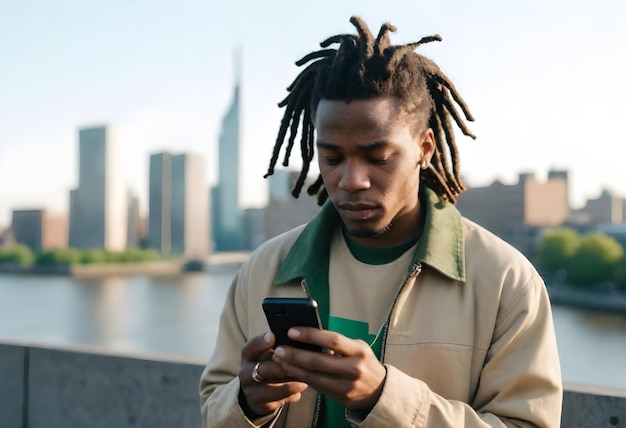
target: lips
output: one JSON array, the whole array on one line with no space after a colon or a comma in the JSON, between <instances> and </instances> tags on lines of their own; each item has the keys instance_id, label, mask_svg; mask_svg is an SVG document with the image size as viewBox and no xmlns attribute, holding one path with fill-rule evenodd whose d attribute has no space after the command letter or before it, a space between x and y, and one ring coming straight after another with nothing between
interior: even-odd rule
<instances>
[{"instance_id":1,"label":"lips","mask_svg":"<svg viewBox=\"0 0 626 428\"><path fill-rule=\"evenodd\" d=\"M374 216L379 207L376 205L360 203L342 203L338 204L338 208L345 218L352 220L366 220Z\"/></svg>"}]
</instances>

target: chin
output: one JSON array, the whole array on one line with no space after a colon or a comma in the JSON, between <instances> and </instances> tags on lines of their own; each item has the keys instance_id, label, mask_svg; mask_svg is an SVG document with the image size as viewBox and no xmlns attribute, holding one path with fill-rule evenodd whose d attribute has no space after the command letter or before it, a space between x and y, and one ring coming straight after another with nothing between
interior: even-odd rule
<instances>
[{"instance_id":1,"label":"chin","mask_svg":"<svg viewBox=\"0 0 626 428\"><path fill-rule=\"evenodd\" d=\"M377 238L384 234L391 228L392 224L390 222L388 225L381 228L362 228L364 227L358 228L347 228L348 234L353 237L358 238Z\"/></svg>"}]
</instances>

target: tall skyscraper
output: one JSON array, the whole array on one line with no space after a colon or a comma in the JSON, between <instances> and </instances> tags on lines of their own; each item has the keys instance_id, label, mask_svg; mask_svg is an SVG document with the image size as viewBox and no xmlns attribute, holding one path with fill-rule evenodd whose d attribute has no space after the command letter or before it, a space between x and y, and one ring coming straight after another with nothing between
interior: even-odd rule
<instances>
[{"instance_id":1,"label":"tall skyscraper","mask_svg":"<svg viewBox=\"0 0 626 428\"><path fill-rule=\"evenodd\" d=\"M102 126L100 127L79 129L79 167L78 188L70 192L70 221L69 246L77 248L102 248L115 251L123 251L126 247L127 219L126 200L126 194L118 162L117 150L109 128Z\"/></svg>"},{"instance_id":2,"label":"tall skyscraper","mask_svg":"<svg viewBox=\"0 0 626 428\"><path fill-rule=\"evenodd\" d=\"M149 211L149 225L147 247L156 249L164 254L182 255L189 259L203 260L209 253L208 226L208 202L206 190L206 175L205 160L201 156L193 154L172 155L168 153L160 153L150 156Z\"/></svg>"},{"instance_id":3,"label":"tall skyscraper","mask_svg":"<svg viewBox=\"0 0 626 428\"><path fill-rule=\"evenodd\" d=\"M237 251L243 248L243 234L242 215L239 205L239 156L240 134L240 84L236 83L232 102L222 122L221 134L219 140L219 149L218 182L212 193L212 228L216 251Z\"/></svg>"},{"instance_id":4,"label":"tall skyscraper","mask_svg":"<svg viewBox=\"0 0 626 428\"><path fill-rule=\"evenodd\" d=\"M164 254L171 254L171 183L172 182L171 173L172 155L169 153L158 153L150 156L149 171L149 201L147 247L155 249Z\"/></svg>"}]
</instances>

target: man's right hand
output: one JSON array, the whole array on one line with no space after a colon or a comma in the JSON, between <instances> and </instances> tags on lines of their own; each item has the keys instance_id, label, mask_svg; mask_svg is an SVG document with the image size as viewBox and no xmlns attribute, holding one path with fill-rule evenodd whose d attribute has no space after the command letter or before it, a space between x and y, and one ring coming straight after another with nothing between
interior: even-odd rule
<instances>
[{"instance_id":1,"label":"man's right hand","mask_svg":"<svg viewBox=\"0 0 626 428\"><path fill-rule=\"evenodd\" d=\"M253 420L272 413L285 404L300 401L301 393L309 386L305 383L295 381L287 376L280 366L271 360L275 338L271 331L248 340L242 351L242 359L239 377L241 390L240 399L240 405L249 419ZM252 373L257 363L259 363L257 370L260 382L253 380Z\"/></svg>"}]
</instances>

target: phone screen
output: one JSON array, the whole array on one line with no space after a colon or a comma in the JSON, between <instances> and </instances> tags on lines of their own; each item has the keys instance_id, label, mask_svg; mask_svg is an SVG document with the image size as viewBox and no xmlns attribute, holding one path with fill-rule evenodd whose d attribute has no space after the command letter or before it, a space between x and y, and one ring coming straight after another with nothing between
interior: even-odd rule
<instances>
[{"instance_id":1,"label":"phone screen","mask_svg":"<svg viewBox=\"0 0 626 428\"><path fill-rule=\"evenodd\" d=\"M321 328L321 324L316 300L308 298L280 298L268 297L263 300L262 306L266 316L270 329L276 337L276 342L275 346L286 345L308 350L320 352L323 351L321 347L292 340L286 335L289 328L301 326L308 327Z\"/></svg>"}]
</instances>

